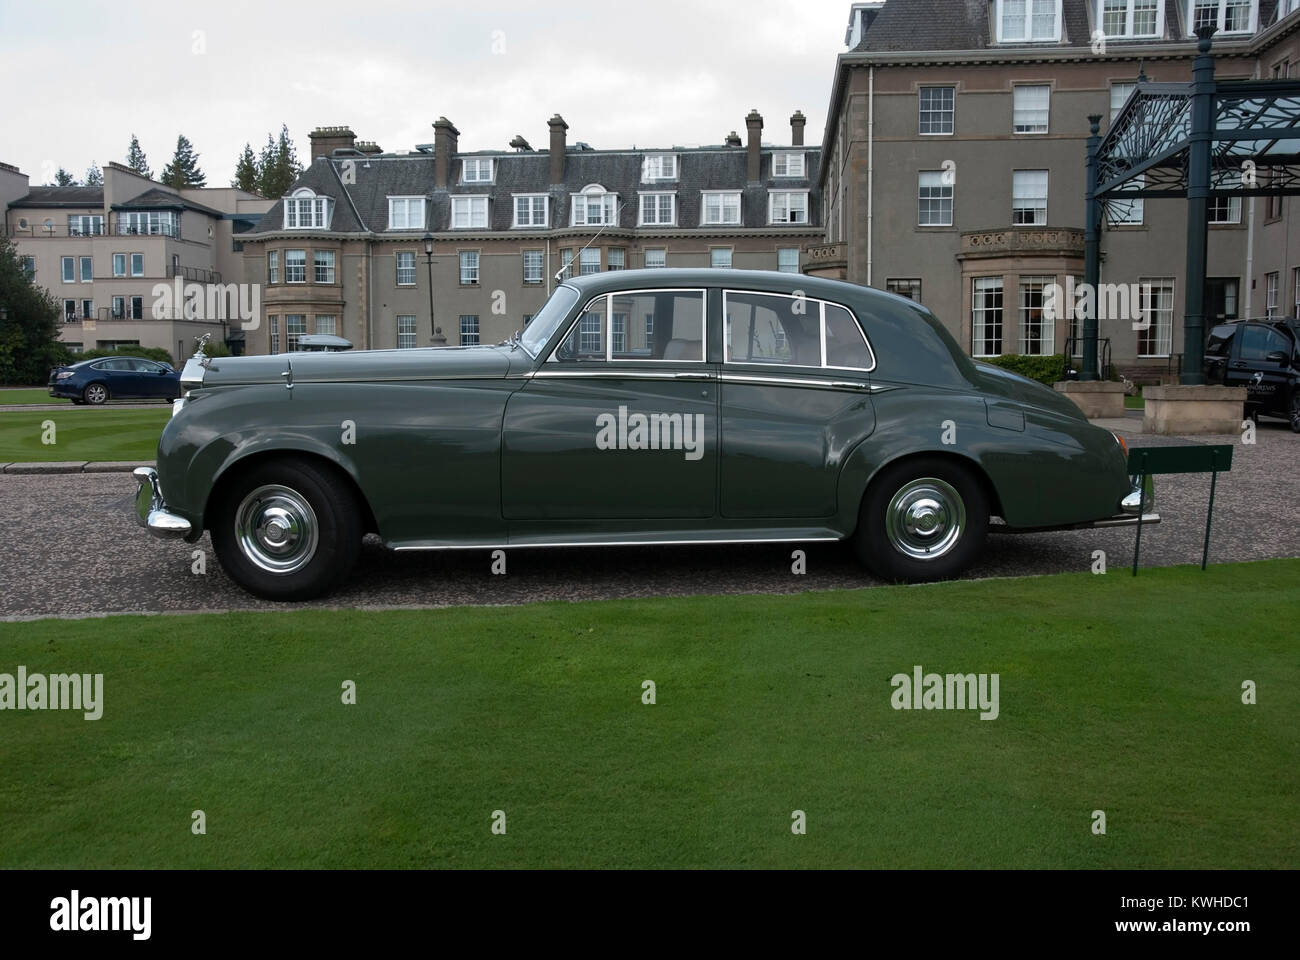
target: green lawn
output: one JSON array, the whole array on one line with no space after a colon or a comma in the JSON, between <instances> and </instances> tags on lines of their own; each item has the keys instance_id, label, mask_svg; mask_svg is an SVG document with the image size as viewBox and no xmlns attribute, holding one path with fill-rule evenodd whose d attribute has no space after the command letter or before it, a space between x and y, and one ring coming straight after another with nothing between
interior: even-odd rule
<instances>
[{"instance_id":1,"label":"green lawn","mask_svg":"<svg viewBox=\"0 0 1300 960\"><path fill-rule=\"evenodd\" d=\"M17 405L66 403L71 405L70 401L50 396L46 388L2 388L0 392L0 406L7 405Z\"/></svg>"},{"instance_id":2,"label":"green lawn","mask_svg":"<svg viewBox=\"0 0 1300 960\"><path fill-rule=\"evenodd\" d=\"M1294 867L1300 859L1300 661L1294 644L1300 560L1262 563L1121 572L781 596L732 596L365 613L349 609L0 624L0 672L91 672L105 675L104 717L92 722L73 712L0 712L0 867L1195 867ZM999 673L999 718L985 721L972 711L892 710L890 678L919 664L928 672ZM1242 705L1242 681L1258 683L1258 705ZM1092 810L1106 811L1107 835L1092 834ZM191 813L206 813L207 835L191 834ZM356 682L357 705L341 704L341 685ZM790 831L794 810L807 814L807 835ZM641 703L644 680L657 684L657 704ZM498 809L507 815L505 836L489 829Z\"/></svg>"},{"instance_id":3,"label":"green lawn","mask_svg":"<svg viewBox=\"0 0 1300 960\"><path fill-rule=\"evenodd\" d=\"M1144 409L1145 403L1144 399L1141 395L1132 397L1128 396L1124 396L1124 407L1127 409Z\"/></svg>"},{"instance_id":4,"label":"green lawn","mask_svg":"<svg viewBox=\"0 0 1300 960\"><path fill-rule=\"evenodd\" d=\"M70 407L67 411L0 412L0 462L151 460L155 459L159 436L171 414L170 407L159 405L157 409L137 410L120 410ZM51 435L47 427L51 422L54 429ZM43 443L47 437L54 439L53 443Z\"/></svg>"}]
</instances>

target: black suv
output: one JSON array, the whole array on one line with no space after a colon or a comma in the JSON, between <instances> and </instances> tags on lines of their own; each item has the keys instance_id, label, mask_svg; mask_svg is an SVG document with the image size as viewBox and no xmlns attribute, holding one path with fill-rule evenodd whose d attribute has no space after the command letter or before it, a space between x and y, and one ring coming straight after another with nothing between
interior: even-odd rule
<instances>
[{"instance_id":1,"label":"black suv","mask_svg":"<svg viewBox=\"0 0 1300 960\"><path fill-rule=\"evenodd\" d=\"M1288 419L1293 431L1300 433L1300 319L1280 319L1239 321L1215 325L1210 332L1205 351L1205 373L1208 383L1245 387L1247 391L1245 415L1255 417L1262 415Z\"/></svg>"}]
</instances>

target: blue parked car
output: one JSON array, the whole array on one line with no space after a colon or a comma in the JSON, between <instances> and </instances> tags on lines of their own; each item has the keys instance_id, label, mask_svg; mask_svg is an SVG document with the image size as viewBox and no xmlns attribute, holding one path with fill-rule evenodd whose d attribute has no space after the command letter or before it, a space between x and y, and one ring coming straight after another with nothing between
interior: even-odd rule
<instances>
[{"instance_id":1,"label":"blue parked car","mask_svg":"<svg viewBox=\"0 0 1300 960\"><path fill-rule=\"evenodd\" d=\"M76 404L100 405L111 399L159 399L170 401L180 396L179 374L171 365L142 358L128 357L107 357L88 360L52 369L48 385L50 396L70 399Z\"/></svg>"}]
</instances>

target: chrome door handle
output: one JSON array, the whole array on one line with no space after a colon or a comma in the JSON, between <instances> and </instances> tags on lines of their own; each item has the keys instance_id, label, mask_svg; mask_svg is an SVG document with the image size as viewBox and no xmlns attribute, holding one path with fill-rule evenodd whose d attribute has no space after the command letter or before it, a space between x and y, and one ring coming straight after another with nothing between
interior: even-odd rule
<instances>
[{"instance_id":1,"label":"chrome door handle","mask_svg":"<svg viewBox=\"0 0 1300 960\"><path fill-rule=\"evenodd\" d=\"M681 380L708 381L715 379L711 373L687 373L682 372L674 374L674 378Z\"/></svg>"}]
</instances>

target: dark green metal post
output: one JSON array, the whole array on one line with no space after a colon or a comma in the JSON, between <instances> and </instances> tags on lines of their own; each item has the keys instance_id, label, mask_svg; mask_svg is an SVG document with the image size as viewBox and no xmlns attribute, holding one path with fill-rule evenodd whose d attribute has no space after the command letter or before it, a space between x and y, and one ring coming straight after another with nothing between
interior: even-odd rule
<instances>
[{"instance_id":1,"label":"dark green metal post","mask_svg":"<svg viewBox=\"0 0 1300 960\"><path fill-rule=\"evenodd\" d=\"M1193 66L1191 117L1188 154L1186 292L1184 327L1184 361L1180 382L1184 384L1205 384L1203 366L1204 342L1204 300L1206 275L1212 139L1215 120L1214 113L1215 91L1214 60L1210 52L1215 27L1203 27L1197 30L1198 53Z\"/></svg>"},{"instance_id":2,"label":"dark green metal post","mask_svg":"<svg viewBox=\"0 0 1300 960\"><path fill-rule=\"evenodd\" d=\"M1094 381L1099 379L1098 356L1098 317L1096 292L1099 284L1099 252L1101 217L1101 204L1096 195L1098 185L1097 154L1102 139L1099 134L1101 115L1089 115L1090 133L1086 148L1086 194L1085 259L1084 282L1094 294L1084 301L1093 305L1083 315L1083 339L1081 381ZM1067 305L1068 310L1074 305Z\"/></svg>"},{"instance_id":3,"label":"dark green metal post","mask_svg":"<svg viewBox=\"0 0 1300 960\"><path fill-rule=\"evenodd\" d=\"M1207 567L1213 508L1217 481L1217 453L1214 453L1211 461L1215 468L1212 472L1212 479L1207 512L1207 520L1203 553L1202 570L1205 571Z\"/></svg>"}]
</instances>

